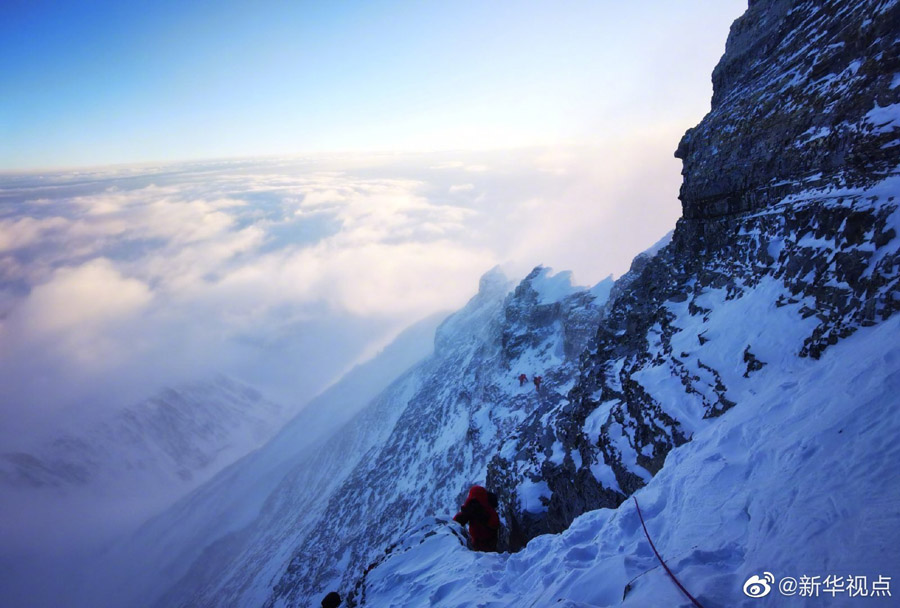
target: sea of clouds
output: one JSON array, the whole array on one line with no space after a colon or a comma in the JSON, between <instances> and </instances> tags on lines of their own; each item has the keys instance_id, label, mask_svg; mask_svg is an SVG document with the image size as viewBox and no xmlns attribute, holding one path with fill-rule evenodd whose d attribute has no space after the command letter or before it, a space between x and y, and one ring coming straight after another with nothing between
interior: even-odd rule
<instances>
[{"instance_id":1,"label":"sea of clouds","mask_svg":"<svg viewBox=\"0 0 900 608\"><path fill-rule=\"evenodd\" d=\"M519 277L539 263L573 271L583 285L626 270L632 257L670 229L678 215L679 163L653 141L631 141L602 148L558 148L452 154L352 154L299 158L203 162L0 175L0 440L6 449L23 449L33 439L91 420L150 395L160 388L222 372L258 387L273 398L296 409L357 362L373 354L401 329L435 312L454 310L475 293L479 276L498 263Z\"/></svg>"}]
</instances>

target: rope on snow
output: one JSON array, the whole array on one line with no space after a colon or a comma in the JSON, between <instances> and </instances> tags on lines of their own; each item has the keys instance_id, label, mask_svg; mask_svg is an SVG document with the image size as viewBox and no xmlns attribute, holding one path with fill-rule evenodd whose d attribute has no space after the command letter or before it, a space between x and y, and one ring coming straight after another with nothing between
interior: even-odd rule
<instances>
[{"instance_id":1,"label":"rope on snow","mask_svg":"<svg viewBox=\"0 0 900 608\"><path fill-rule=\"evenodd\" d=\"M704 608L686 589L680 582L662 558L656 548L650 536L644 521L637 499L633 495L632 497L634 502L644 531L648 541L655 555L670 577L687 598L689 598L697 608Z\"/></svg>"}]
</instances>

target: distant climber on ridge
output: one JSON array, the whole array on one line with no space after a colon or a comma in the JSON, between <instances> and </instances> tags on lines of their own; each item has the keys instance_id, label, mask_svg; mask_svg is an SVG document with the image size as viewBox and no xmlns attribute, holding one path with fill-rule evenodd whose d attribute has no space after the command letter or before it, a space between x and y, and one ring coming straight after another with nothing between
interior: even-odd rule
<instances>
[{"instance_id":1,"label":"distant climber on ridge","mask_svg":"<svg viewBox=\"0 0 900 608\"><path fill-rule=\"evenodd\" d=\"M524 385L527 381L528 378L526 374L522 373L518 377L520 387Z\"/></svg>"},{"instance_id":2,"label":"distant climber on ridge","mask_svg":"<svg viewBox=\"0 0 900 608\"><path fill-rule=\"evenodd\" d=\"M466 501L453 519L464 526L468 525L468 529L471 549L475 551L492 552L497 552L498 534L500 523L496 508L498 503L496 495L487 491L483 486L473 485L470 490Z\"/></svg>"},{"instance_id":3,"label":"distant climber on ridge","mask_svg":"<svg viewBox=\"0 0 900 608\"><path fill-rule=\"evenodd\" d=\"M541 385L542 381L542 377L537 375L535 375L533 379L534 385L536 390L540 390Z\"/></svg>"}]
</instances>

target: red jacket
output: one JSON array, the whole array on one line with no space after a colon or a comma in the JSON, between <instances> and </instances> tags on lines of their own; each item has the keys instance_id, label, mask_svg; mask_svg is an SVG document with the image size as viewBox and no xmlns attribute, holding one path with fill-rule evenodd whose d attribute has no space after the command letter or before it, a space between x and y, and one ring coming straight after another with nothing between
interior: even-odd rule
<instances>
[{"instance_id":1,"label":"red jacket","mask_svg":"<svg viewBox=\"0 0 900 608\"><path fill-rule=\"evenodd\" d=\"M497 551L498 532L500 524L498 514L489 502L487 489L476 485L471 488L466 501L453 519L465 526L467 524L472 547L476 551Z\"/></svg>"}]
</instances>

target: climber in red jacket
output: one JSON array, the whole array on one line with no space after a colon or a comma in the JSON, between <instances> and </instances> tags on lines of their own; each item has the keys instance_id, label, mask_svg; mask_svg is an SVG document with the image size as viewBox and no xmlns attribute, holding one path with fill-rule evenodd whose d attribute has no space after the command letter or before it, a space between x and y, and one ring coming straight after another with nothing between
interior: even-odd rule
<instances>
[{"instance_id":1,"label":"climber in red jacket","mask_svg":"<svg viewBox=\"0 0 900 608\"><path fill-rule=\"evenodd\" d=\"M520 386L520 387L524 385L527 380L527 375L523 373L521 374L520 374L518 378Z\"/></svg>"},{"instance_id":2,"label":"climber in red jacket","mask_svg":"<svg viewBox=\"0 0 900 608\"><path fill-rule=\"evenodd\" d=\"M463 525L468 525L471 548L476 551L497 552L498 533L500 525L499 519L496 509L497 501L496 496L489 492L483 487L476 485L471 487L467 500L453 519Z\"/></svg>"}]
</instances>

